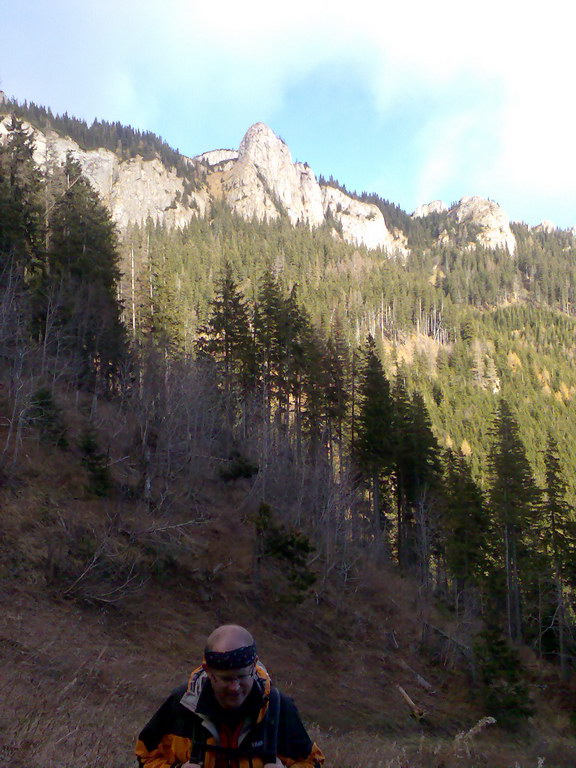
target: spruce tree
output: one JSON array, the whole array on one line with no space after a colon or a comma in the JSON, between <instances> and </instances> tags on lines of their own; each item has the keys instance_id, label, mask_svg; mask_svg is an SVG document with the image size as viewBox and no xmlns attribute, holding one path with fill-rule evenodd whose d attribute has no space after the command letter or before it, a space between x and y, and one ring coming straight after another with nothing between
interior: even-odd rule
<instances>
[{"instance_id":1,"label":"spruce tree","mask_svg":"<svg viewBox=\"0 0 576 768\"><path fill-rule=\"evenodd\" d=\"M69 156L60 172L64 189L53 205L49 219L50 238L46 265L37 289L40 311L41 335L49 332L47 321L50 313L55 312L58 337L49 341L67 350L80 363L79 382L87 384L97 380L110 384L125 356L125 335L120 319L120 307L117 297L119 274L116 232L108 212L83 174L79 163Z\"/></svg>"},{"instance_id":2,"label":"spruce tree","mask_svg":"<svg viewBox=\"0 0 576 768\"><path fill-rule=\"evenodd\" d=\"M43 178L33 158L34 144L32 137L23 127L22 122L12 118L6 125L6 139L0 143L0 254L1 258L0 273L0 288L6 286L9 280L17 280L20 284L29 283L33 274L41 265L43 258L45 230L44 221Z\"/></svg>"},{"instance_id":3,"label":"spruce tree","mask_svg":"<svg viewBox=\"0 0 576 768\"><path fill-rule=\"evenodd\" d=\"M286 389L286 340L282 320L285 315L285 301L282 295L278 282L269 268L262 278L255 306L254 321L254 331L256 347L256 356L260 382L263 388L265 401L269 412L273 401L282 399Z\"/></svg>"},{"instance_id":4,"label":"spruce tree","mask_svg":"<svg viewBox=\"0 0 576 768\"><path fill-rule=\"evenodd\" d=\"M508 638L513 641L520 641L523 635L522 618L522 588L530 585L530 534L538 508L539 494L520 434L518 425L506 400L501 400L492 430L494 443L490 454L491 484L489 495L491 511L500 540L501 548L500 559L505 575L506 621Z\"/></svg>"},{"instance_id":5,"label":"spruce tree","mask_svg":"<svg viewBox=\"0 0 576 768\"><path fill-rule=\"evenodd\" d=\"M573 589L576 583L576 512L567 499L568 486L562 470L557 442L553 436L549 435L545 456L545 484L542 507L539 523L539 531L545 556L550 564L553 578L553 590L554 594L552 619L563 678L567 676L568 669L566 647L566 642L568 623L568 613L566 603L566 592L568 587Z\"/></svg>"},{"instance_id":6,"label":"spruce tree","mask_svg":"<svg viewBox=\"0 0 576 768\"><path fill-rule=\"evenodd\" d=\"M394 449L392 425L392 403L390 388L377 353L374 338L369 334L363 352L358 384L358 397L359 401L356 420L355 455L357 464L371 488L373 522L375 532L388 527L382 503L382 483L391 473L394 461Z\"/></svg>"},{"instance_id":7,"label":"spruce tree","mask_svg":"<svg viewBox=\"0 0 576 768\"><path fill-rule=\"evenodd\" d=\"M200 353L210 355L216 362L221 374L226 392L230 393L234 383L240 384L245 390L254 380L255 370L254 347L249 314L246 302L239 290L232 273L231 265L226 263L223 274L217 283L215 296L210 305L211 311L207 322L200 328L197 348Z\"/></svg>"},{"instance_id":8,"label":"spruce tree","mask_svg":"<svg viewBox=\"0 0 576 768\"><path fill-rule=\"evenodd\" d=\"M482 583L489 559L488 544L490 533L489 519L481 490L472 477L469 463L464 456L448 451L446 458L446 477L444 486L445 502L442 518L443 540L447 564L455 584L457 613L461 605L466 610L472 588L478 586Z\"/></svg>"}]
</instances>

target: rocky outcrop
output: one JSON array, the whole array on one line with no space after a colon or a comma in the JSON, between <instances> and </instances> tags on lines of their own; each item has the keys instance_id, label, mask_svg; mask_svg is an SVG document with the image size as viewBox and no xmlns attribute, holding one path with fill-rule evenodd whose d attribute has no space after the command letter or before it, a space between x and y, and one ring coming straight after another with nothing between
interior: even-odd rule
<instances>
[{"instance_id":1,"label":"rocky outcrop","mask_svg":"<svg viewBox=\"0 0 576 768\"><path fill-rule=\"evenodd\" d=\"M479 228L479 232L476 236L477 243L488 248L505 249L512 255L516 252L516 240L511 230L509 221L503 210L497 203L480 197L473 197L464 197L450 209L448 215L450 219L458 224L464 223L474 225Z\"/></svg>"},{"instance_id":2,"label":"rocky outcrop","mask_svg":"<svg viewBox=\"0 0 576 768\"><path fill-rule=\"evenodd\" d=\"M112 217L122 230L132 223L141 223L149 219L172 226L184 226L195 216L207 214L209 202L206 192L190 192L185 202L184 178L178 177L174 169L168 168L158 159L146 160L139 156L125 161L107 149L83 150L75 141L51 131L44 133L35 129L27 123L22 124L34 137L34 159L42 169L52 164L62 164L69 154L80 163L82 170L111 212ZM0 136L7 133L5 122L0 124Z\"/></svg>"},{"instance_id":3,"label":"rocky outcrop","mask_svg":"<svg viewBox=\"0 0 576 768\"><path fill-rule=\"evenodd\" d=\"M225 149L219 149L206 152L193 158L193 161L197 161L207 166L211 169L216 169L221 171L230 170L238 158L238 151Z\"/></svg>"},{"instance_id":4,"label":"rocky outcrop","mask_svg":"<svg viewBox=\"0 0 576 768\"><path fill-rule=\"evenodd\" d=\"M421 218L432 214L443 213L449 210L448 205L442 201L437 200L430 203L421 205L415 209L411 216L414 218Z\"/></svg>"},{"instance_id":5,"label":"rocky outcrop","mask_svg":"<svg viewBox=\"0 0 576 768\"><path fill-rule=\"evenodd\" d=\"M454 241L453 229L465 225L469 225L475 240L469 243L470 248L477 244L490 248L506 249L511 255L515 253L516 243L514 235L511 230L509 220L501 208L497 203L480 197L476 196L462 198L450 208L444 203L438 200L418 207L412 214L412 218L422 218L436 213L440 214L447 213L447 222L453 226L441 231L437 241L443 245L447 245Z\"/></svg>"},{"instance_id":6,"label":"rocky outcrop","mask_svg":"<svg viewBox=\"0 0 576 768\"><path fill-rule=\"evenodd\" d=\"M383 248L388 251L393 251L395 246L394 242L387 228L380 210L374 205L365 203L352 199L340 190L327 185L323 190L323 198L324 208L328 216L332 218L345 241L352 244L365 246L372 249Z\"/></svg>"},{"instance_id":7,"label":"rocky outcrop","mask_svg":"<svg viewBox=\"0 0 576 768\"><path fill-rule=\"evenodd\" d=\"M257 123L248 129L238 150L220 149L206 152L194 158L184 158L188 163L202 169L204 183L201 189L190 191L189 184L158 159L146 160L139 155L126 161L107 149L84 150L73 140L50 131L43 133L27 125L35 140L35 159L42 168L52 163L62 163L69 153L80 163L83 170L111 212L113 218L123 230L131 223L141 223L149 219L171 226L184 227L194 216L206 216L213 199L221 198L239 215L249 220L270 221L285 215L293 225L331 226L335 236L351 244L402 255L408 253L405 238L391 236L380 210L374 205L359 201L332 186L321 186L308 164L293 162L288 146L265 124Z\"/></svg>"},{"instance_id":8,"label":"rocky outcrop","mask_svg":"<svg viewBox=\"0 0 576 768\"><path fill-rule=\"evenodd\" d=\"M274 219L285 213L293 224L304 223L311 227L318 226L324 222L321 190L311 170L306 166L293 162L287 145L263 123L257 123L249 128L240 145L238 159L222 182L224 196L231 208L244 217L265 220Z\"/></svg>"},{"instance_id":9,"label":"rocky outcrop","mask_svg":"<svg viewBox=\"0 0 576 768\"><path fill-rule=\"evenodd\" d=\"M554 232L557 228L555 224L547 220L543 220L540 224L533 227L533 231L541 233L545 233L548 234Z\"/></svg>"},{"instance_id":10,"label":"rocky outcrop","mask_svg":"<svg viewBox=\"0 0 576 768\"><path fill-rule=\"evenodd\" d=\"M304 224L310 227L332 224L334 233L348 243L392 252L398 247L388 231L381 212L376 206L355 200L338 189L320 186L311 168L305 163L294 163L288 146L265 123L256 123L249 128L237 150L217 150L199 155L195 159L209 166L215 174L220 174L219 187L209 177L208 182L214 194L220 194L229 206L242 218L271 221L285 214L293 225Z\"/></svg>"},{"instance_id":11,"label":"rocky outcrop","mask_svg":"<svg viewBox=\"0 0 576 768\"><path fill-rule=\"evenodd\" d=\"M225 149L218 149L209 151L195 157L194 160L203 162L212 167L224 163L237 160L238 158L238 151Z\"/></svg>"}]
</instances>

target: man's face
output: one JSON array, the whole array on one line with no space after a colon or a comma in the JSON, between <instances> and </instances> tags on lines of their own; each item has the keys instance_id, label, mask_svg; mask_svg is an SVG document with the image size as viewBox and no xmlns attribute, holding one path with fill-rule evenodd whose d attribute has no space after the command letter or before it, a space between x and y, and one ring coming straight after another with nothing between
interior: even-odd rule
<instances>
[{"instance_id":1,"label":"man's face","mask_svg":"<svg viewBox=\"0 0 576 768\"><path fill-rule=\"evenodd\" d=\"M246 699L251 691L254 680L254 663L246 667L224 671L214 670L210 667L206 667L206 671L210 680L216 699L220 706L226 709L238 708Z\"/></svg>"}]
</instances>

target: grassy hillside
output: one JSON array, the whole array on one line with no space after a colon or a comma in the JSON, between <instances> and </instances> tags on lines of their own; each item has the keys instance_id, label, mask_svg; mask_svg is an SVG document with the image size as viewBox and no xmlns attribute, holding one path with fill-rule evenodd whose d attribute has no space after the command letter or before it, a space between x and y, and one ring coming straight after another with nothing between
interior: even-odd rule
<instances>
[{"instance_id":1,"label":"grassy hillside","mask_svg":"<svg viewBox=\"0 0 576 768\"><path fill-rule=\"evenodd\" d=\"M57 399L67 431L68 449L45 445L37 429L27 428L17 460L5 467L0 492L2 607L2 756L12 766L87 766L102 762L114 768L129 764L132 739L166 693L185 677L201 656L205 635L220 622L239 621L255 631L261 655L279 685L296 699L306 720L327 752L330 765L493 765L516 759L520 765L536 765L538 756L555 765L570 765L574 757L568 702L569 689L561 686L553 669L530 655L525 657L537 712L531 725L510 736L489 728L467 741L455 742L456 734L470 730L484 713L470 687L469 669L457 643L468 636L466 624L423 600L416 583L387 567L376 567L361 549L351 553L352 568L344 584L341 577L321 579L300 604L294 604L278 585L278 563L269 557L255 573L256 540L254 519L258 498L258 479L221 480L215 456L186 499L174 500L169 510L149 505L130 492L137 457L129 452L131 425L115 405L60 391ZM95 496L79 445L91 411L99 445L109 458L111 487L106 497ZM396 686L401 685L425 714L416 720ZM426 688L417 682L416 672L428 682Z\"/></svg>"},{"instance_id":2,"label":"grassy hillside","mask_svg":"<svg viewBox=\"0 0 576 768\"><path fill-rule=\"evenodd\" d=\"M400 210L380 202L413 246L405 262L339 242L328 230L241 221L222 205L180 231L148 225L117 235L107 212L74 161L44 173L34 165L29 137L14 122L0 151L0 534L2 694L0 756L12 767L127 765L135 735L163 697L198 663L205 636L218 624L234 620L251 628L276 682L295 698L334 766L340 766L573 765L576 637L575 396L576 249L569 233L538 233L517 226L518 254L437 245L433 222L412 227ZM123 133L118 127L98 126L111 140ZM138 137L127 132L126 152L135 152ZM494 715L498 725L478 724L483 717Z\"/></svg>"}]
</instances>

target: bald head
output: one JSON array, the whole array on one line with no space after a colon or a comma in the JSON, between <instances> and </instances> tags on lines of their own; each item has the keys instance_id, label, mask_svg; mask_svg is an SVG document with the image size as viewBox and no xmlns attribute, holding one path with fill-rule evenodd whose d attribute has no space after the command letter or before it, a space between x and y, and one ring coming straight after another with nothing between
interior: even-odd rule
<instances>
[{"instance_id":1,"label":"bald head","mask_svg":"<svg viewBox=\"0 0 576 768\"><path fill-rule=\"evenodd\" d=\"M254 640L251 634L242 626L230 624L231 625L223 625L214 630L208 638L206 642L206 651L223 653L235 650L246 646L250 646L254 644Z\"/></svg>"}]
</instances>

